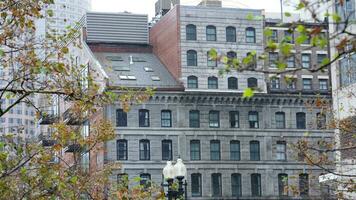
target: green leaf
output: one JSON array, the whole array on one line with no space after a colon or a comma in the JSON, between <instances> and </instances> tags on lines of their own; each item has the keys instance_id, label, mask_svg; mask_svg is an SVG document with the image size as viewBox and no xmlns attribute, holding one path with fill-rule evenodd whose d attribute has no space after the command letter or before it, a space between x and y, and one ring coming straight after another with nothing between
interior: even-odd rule
<instances>
[{"instance_id":1,"label":"green leaf","mask_svg":"<svg viewBox=\"0 0 356 200\"><path fill-rule=\"evenodd\" d=\"M51 11L50 9L46 11L48 16L51 17L53 17L54 14L52 9Z\"/></svg>"},{"instance_id":2,"label":"green leaf","mask_svg":"<svg viewBox=\"0 0 356 200\"><path fill-rule=\"evenodd\" d=\"M243 98L250 98L254 96L254 90L251 88L246 88L243 93Z\"/></svg>"},{"instance_id":3,"label":"green leaf","mask_svg":"<svg viewBox=\"0 0 356 200\"><path fill-rule=\"evenodd\" d=\"M322 66L326 65L330 63L330 59L328 58L324 58L321 63L320 65Z\"/></svg>"},{"instance_id":4,"label":"green leaf","mask_svg":"<svg viewBox=\"0 0 356 200\"><path fill-rule=\"evenodd\" d=\"M341 20L341 18L338 14L334 13L330 16L332 16L332 20L337 23L339 23Z\"/></svg>"},{"instance_id":5,"label":"green leaf","mask_svg":"<svg viewBox=\"0 0 356 200\"><path fill-rule=\"evenodd\" d=\"M217 49L212 48L211 50L210 48L209 54L209 58L213 60L217 60L218 54L216 50Z\"/></svg>"},{"instance_id":6,"label":"green leaf","mask_svg":"<svg viewBox=\"0 0 356 200\"><path fill-rule=\"evenodd\" d=\"M300 10L304 8L305 8L305 4L302 2L301 2L297 5L296 10Z\"/></svg>"},{"instance_id":7,"label":"green leaf","mask_svg":"<svg viewBox=\"0 0 356 200\"><path fill-rule=\"evenodd\" d=\"M273 32L272 31L270 28L266 28L264 31L264 35L267 37L271 37Z\"/></svg>"},{"instance_id":8,"label":"green leaf","mask_svg":"<svg viewBox=\"0 0 356 200\"><path fill-rule=\"evenodd\" d=\"M277 69L281 71L285 70L287 66L287 64L283 62L276 62L277 66Z\"/></svg>"},{"instance_id":9,"label":"green leaf","mask_svg":"<svg viewBox=\"0 0 356 200\"><path fill-rule=\"evenodd\" d=\"M296 29L297 31L297 32L301 33L305 33L306 31L305 26L301 25L298 25Z\"/></svg>"},{"instance_id":10,"label":"green leaf","mask_svg":"<svg viewBox=\"0 0 356 200\"><path fill-rule=\"evenodd\" d=\"M254 15L251 13L249 13L246 17L247 20L254 20Z\"/></svg>"},{"instance_id":11,"label":"green leaf","mask_svg":"<svg viewBox=\"0 0 356 200\"><path fill-rule=\"evenodd\" d=\"M134 177L133 180L135 182L140 182L141 180L141 178L139 177Z\"/></svg>"},{"instance_id":12,"label":"green leaf","mask_svg":"<svg viewBox=\"0 0 356 200\"><path fill-rule=\"evenodd\" d=\"M3 49L0 49L0 57L3 57L5 54Z\"/></svg>"},{"instance_id":13,"label":"green leaf","mask_svg":"<svg viewBox=\"0 0 356 200\"><path fill-rule=\"evenodd\" d=\"M291 17L291 13L287 12L286 11L284 15L287 17Z\"/></svg>"},{"instance_id":14,"label":"green leaf","mask_svg":"<svg viewBox=\"0 0 356 200\"><path fill-rule=\"evenodd\" d=\"M280 50L283 55L288 56L291 54L291 51L293 47L291 44L285 43L280 45Z\"/></svg>"},{"instance_id":15,"label":"green leaf","mask_svg":"<svg viewBox=\"0 0 356 200\"><path fill-rule=\"evenodd\" d=\"M296 44L302 44L306 41L308 40L308 36L304 35L306 34L303 34L299 35L296 39Z\"/></svg>"},{"instance_id":16,"label":"green leaf","mask_svg":"<svg viewBox=\"0 0 356 200\"><path fill-rule=\"evenodd\" d=\"M70 178L70 182L74 184L76 184L78 180L78 177L76 176L74 176Z\"/></svg>"}]
</instances>

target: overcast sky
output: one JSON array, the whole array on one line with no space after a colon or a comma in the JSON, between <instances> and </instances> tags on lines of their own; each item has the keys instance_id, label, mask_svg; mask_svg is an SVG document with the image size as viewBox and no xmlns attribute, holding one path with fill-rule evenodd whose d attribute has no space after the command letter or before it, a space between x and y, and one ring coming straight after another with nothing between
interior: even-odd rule
<instances>
[{"instance_id":1,"label":"overcast sky","mask_svg":"<svg viewBox=\"0 0 356 200\"><path fill-rule=\"evenodd\" d=\"M92 10L95 11L118 12L126 11L139 14L148 14L150 18L154 16L154 3L158 0L92 0ZM251 8L260 9L264 9L268 12L280 12L280 0L223 0L223 6L228 7ZM181 4L186 5L196 5L202 0L181 0ZM287 7L285 9L290 11L292 9Z\"/></svg>"}]
</instances>

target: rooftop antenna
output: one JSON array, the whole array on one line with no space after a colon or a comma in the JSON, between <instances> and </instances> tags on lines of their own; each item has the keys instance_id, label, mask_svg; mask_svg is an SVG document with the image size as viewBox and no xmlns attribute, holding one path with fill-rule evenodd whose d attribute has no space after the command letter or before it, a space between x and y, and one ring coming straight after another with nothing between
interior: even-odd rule
<instances>
[{"instance_id":1,"label":"rooftop antenna","mask_svg":"<svg viewBox=\"0 0 356 200\"><path fill-rule=\"evenodd\" d=\"M281 21L283 24L283 0L280 0L281 16Z\"/></svg>"}]
</instances>

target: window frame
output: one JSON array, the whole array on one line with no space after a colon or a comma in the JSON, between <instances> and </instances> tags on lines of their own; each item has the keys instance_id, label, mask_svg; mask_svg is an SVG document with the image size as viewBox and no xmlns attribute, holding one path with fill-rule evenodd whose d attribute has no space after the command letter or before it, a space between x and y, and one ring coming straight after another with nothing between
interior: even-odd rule
<instances>
[{"instance_id":1,"label":"window frame","mask_svg":"<svg viewBox=\"0 0 356 200\"><path fill-rule=\"evenodd\" d=\"M192 173L191 176L191 193L192 197L201 197L202 195L202 175L199 173ZM194 180L193 176L199 180L197 180L198 182L198 186L196 186L198 190L198 192L197 193L193 193L195 192L195 189L193 189L194 185L193 182L194 184L193 180Z\"/></svg>"},{"instance_id":2,"label":"window frame","mask_svg":"<svg viewBox=\"0 0 356 200\"><path fill-rule=\"evenodd\" d=\"M207 66L210 67L214 67L212 68L217 67L217 60L214 60L210 58L210 53L209 52L211 51L208 51L207 54Z\"/></svg>"},{"instance_id":3,"label":"window frame","mask_svg":"<svg viewBox=\"0 0 356 200\"><path fill-rule=\"evenodd\" d=\"M235 77L229 77L228 80L228 89L233 90L238 90L238 79Z\"/></svg>"},{"instance_id":4,"label":"window frame","mask_svg":"<svg viewBox=\"0 0 356 200\"><path fill-rule=\"evenodd\" d=\"M286 30L284 32L284 38L287 43L294 44L294 38L295 40L294 35L294 31ZM286 40L287 37L290 37L291 40Z\"/></svg>"},{"instance_id":5,"label":"window frame","mask_svg":"<svg viewBox=\"0 0 356 200\"><path fill-rule=\"evenodd\" d=\"M139 160L143 161L148 160L150 160L150 141L147 139L141 139L139 142ZM141 144L145 145L146 144L148 148L146 150Z\"/></svg>"},{"instance_id":6,"label":"window frame","mask_svg":"<svg viewBox=\"0 0 356 200\"><path fill-rule=\"evenodd\" d=\"M276 146L276 159L280 161L286 161L287 159L287 146L285 141L277 141ZM281 148L278 147L283 146L282 151Z\"/></svg>"},{"instance_id":7,"label":"window frame","mask_svg":"<svg viewBox=\"0 0 356 200\"><path fill-rule=\"evenodd\" d=\"M210 76L209 78L208 76L208 89L218 89L218 78L214 76Z\"/></svg>"},{"instance_id":8,"label":"window frame","mask_svg":"<svg viewBox=\"0 0 356 200\"><path fill-rule=\"evenodd\" d=\"M240 161L241 159L241 144L239 140L231 140L230 143L230 160L236 161ZM235 149L231 148L235 145L237 146L237 149Z\"/></svg>"},{"instance_id":9,"label":"window frame","mask_svg":"<svg viewBox=\"0 0 356 200\"><path fill-rule=\"evenodd\" d=\"M116 142L116 148L117 156L117 160L128 160L128 141L125 139L118 139ZM120 143L125 145L121 148L120 147ZM119 157L122 156L124 157ZM121 152L122 151L124 152Z\"/></svg>"},{"instance_id":10,"label":"window frame","mask_svg":"<svg viewBox=\"0 0 356 200\"><path fill-rule=\"evenodd\" d=\"M172 140L171 140L166 139L161 141L162 153L162 160L171 161L173 160L173 151ZM168 145L168 152L166 152L164 146L167 145Z\"/></svg>"},{"instance_id":11,"label":"window frame","mask_svg":"<svg viewBox=\"0 0 356 200\"><path fill-rule=\"evenodd\" d=\"M249 128L255 128L255 129L259 128L259 113L256 111L249 111L248 116ZM256 121L252 121L250 117L252 117L254 114L256 117ZM251 124L254 123L254 125Z\"/></svg>"},{"instance_id":12,"label":"window frame","mask_svg":"<svg viewBox=\"0 0 356 200\"><path fill-rule=\"evenodd\" d=\"M304 69L310 69L311 65L311 54L309 53L304 53L301 55L302 67ZM309 58L307 60L303 59L305 58Z\"/></svg>"},{"instance_id":13,"label":"window frame","mask_svg":"<svg viewBox=\"0 0 356 200\"><path fill-rule=\"evenodd\" d=\"M303 83L303 90L312 90L313 88L312 78L304 78L302 79ZM305 81L311 81L309 83L311 84L306 84L307 82Z\"/></svg>"},{"instance_id":14,"label":"window frame","mask_svg":"<svg viewBox=\"0 0 356 200\"><path fill-rule=\"evenodd\" d=\"M256 32L255 28L251 27L247 27L245 30L245 42L248 43L256 43ZM250 35L249 35L250 33L254 33Z\"/></svg>"},{"instance_id":15,"label":"window frame","mask_svg":"<svg viewBox=\"0 0 356 200\"><path fill-rule=\"evenodd\" d=\"M300 196L309 196L309 187L310 189L309 182L309 175L306 173L303 173L299 174L299 188Z\"/></svg>"},{"instance_id":16,"label":"window frame","mask_svg":"<svg viewBox=\"0 0 356 200\"><path fill-rule=\"evenodd\" d=\"M192 41L196 41L197 40L197 36L196 27L194 24L189 24L187 25L186 26L186 40Z\"/></svg>"},{"instance_id":17,"label":"window frame","mask_svg":"<svg viewBox=\"0 0 356 200\"><path fill-rule=\"evenodd\" d=\"M212 191L212 197L221 197L222 195L222 178L221 173L212 173L211 176L211 184L212 188L211 193ZM215 185L214 182L216 183L216 181L218 185ZM213 180L216 179L217 179L217 180ZM216 192L218 193L215 193Z\"/></svg>"},{"instance_id":18,"label":"window frame","mask_svg":"<svg viewBox=\"0 0 356 200\"><path fill-rule=\"evenodd\" d=\"M186 56L187 54L187 61L186 59L187 65L188 66L195 66L199 65L197 63L198 58L197 51L190 49L189 51L188 49Z\"/></svg>"},{"instance_id":19,"label":"window frame","mask_svg":"<svg viewBox=\"0 0 356 200\"><path fill-rule=\"evenodd\" d=\"M297 112L296 115L296 128L299 129L306 129L306 113L304 112ZM301 118L302 117L304 118Z\"/></svg>"},{"instance_id":20,"label":"window frame","mask_svg":"<svg viewBox=\"0 0 356 200\"><path fill-rule=\"evenodd\" d=\"M116 109L116 127L127 127L127 113L123 111L125 110L122 109ZM121 116L122 118L119 117Z\"/></svg>"},{"instance_id":21,"label":"window frame","mask_svg":"<svg viewBox=\"0 0 356 200\"><path fill-rule=\"evenodd\" d=\"M318 79L319 83L319 90L326 91L330 90L329 89L328 79ZM321 84L323 82L326 84Z\"/></svg>"},{"instance_id":22,"label":"window frame","mask_svg":"<svg viewBox=\"0 0 356 200\"><path fill-rule=\"evenodd\" d=\"M261 179L261 174L257 173L252 173L251 176L251 196L255 197L260 196L262 196Z\"/></svg>"},{"instance_id":23,"label":"window frame","mask_svg":"<svg viewBox=\"0 0 356 200\"><path fill-rule=\"evenodd\" d=\"M190 89L197 89L198 87L198 77L191 75L192 76L188 76L187 79L187 87ZM195 81L195 83L191 83L193 82L191 81ZM192 87L193 85L194 84L194 87Z\"/></svg>"},{"instance_id":24,"label":"window frame","mask_svg":"<svg viewBox=\"0 0 356 200\"><path fill-rule=\"evenodd\" d=\"M232 194L230 194L234 197L241 197L242 195L242 177L240 173L232 173L231 176L231 188ZM234 182L234 179L238 179L236 180Z\"/></svg>"},{"instance_id":25,"label":"window frame","mask_svg":"<svg viewBox=\"0 0 356 200\"><path fill-rule=\"evenodd\" d=\"M284 173L280 173L279 175L278 173L278 184L279 196L288 196L288 174Z\"/></svg>"},{"instance_id":26,"label":"window frame","mask_svg":"<svg viewBox=\"0 0 356 200\"><path fill-rule=\"evenodd\" d=\"M192 161L201 160L201 147L200 140L190 140L190 160ZM195 149L191 148L195 145L199 148ZM195 157L196 156L198 157Z\"/></svg>"},{"instance_id":27,"label":"window frame","mask_svg":"<svg viewBox=\"0 0 356 200\"><path fill-rule=\"evenodd\" d=\"M139 109L139 127L150 127L150 115L149 110L145 109Z\"/></svg>"},{"instance_id":28,"label":"window frame","mask_svg":"<svg viewBox=\"0 0 356 200\"><path fill-rule=\"evenodd\" d=\"M258 86L258 80L257 79L253 77L249 77L247 80L247 84L248 88L257 88Z\"/></svg>"},{"instance_id":29,"label":"window frame","mask_svg":"<svg viewBox=\"0 0 356 200\"><path fill-rule=\"evenodd\" d=\"M317 122L316 120L317 128L318 130L322 130L326 129L327 123L326 115L323 113L319 112L316 114L316 118Z\"/></svg>"},{"instance_id":30,"label":"window frame","mask_svg":"<svg viewBox=\"0 0 356 200\"><path fill-rule=\"evenodd\" d=\"M281 111L279 111L275 113L275 118L276 128L279 129L285 129L286 127L285 113ZM276 116L282 116L282 119L280 119Z\"/></svg>"},{"instance_id":31,"label":"window frame","mask_svg":"<svg viewBox=\"0 0 356 200\"><path fill-rule=\"evenodd\" d=\"M280 89L280 78L278 77L273 77L270 79L271 85L271 89Z\"/></svg>"},{"instance_id":32,"label":"window frame","mask_svg":"<svg viewBox=\"0 0 356 200\"><path fill-rule=\"evenodd\" d=\"M212 25L208 25L207 27L206 25L206 41L217 41L217 34L216 27ZM210 33L209 31L213 31L215 33Z\"/></svg>"},{"instance_id":33,"label":"window frame","mask_svg":"<svg viewBox=\"0 0 356 200\"><path fill-rule=\"evenodd\" d=\"M217 161L221 160L221 145L220 140L210 140L210 160L213 161ZM214 145L217 145L217 149L213 149L215 148Z\"/></svg>"},{"instance_id":34,"label":"window frame","mask_svg":"<svg viewBox=\"0 0 356 200\"><path fill-rule=\"evenodd\" d=\"M189 127L192 128L200 128L200 111L198 110L190 110L189 113ZM192 114L197 114L198 118L197 116L197 119L192 119ZM196 127L193 122L194 122L198 125Z\"/></svg>"},{"instance_id":35,"label":"window frame","mask_svg":"<svg viewBox=\"0 0 356 200\"><path fill-rule=\"evenodd\" d=\"M172 111L170 110L161 110L161 127L172 127ZM164 113L168 113L169 114L169 118L166 118L164 115L163 117ZM168 122L167 126L165 123L167 123Z\"/></svg>"},{"instance_id":36,"label":"window frame","mask_svg":"<svg viewBox=\"0 0 356 200\"><path fill-rule=\"evenodd\" d=\"M236 42L236 28L232 26L228 26L227 28L226 26L226 42Z\"/></svg>"},{"instance_id":37,"label":"window frame","mask_svg":"<svg viewBox=\"0 0 356 200\"><path fill-rule=\"evenodd\" d=\"M250 144L250 160L253 161L259 161L261 160L260 149L260 142L256 140L251 140L249 144Z\"/></svg>"},{"instance_id":38,"label":"window frame","mask_svg":"<svg viewBox=\"0 0 356 200\"><path fill-rule=\"evenodd\" d=\"M229 116L230 128L240 128L239 119L240 119L239 112L240 111L229 111Z\"/></svg>"},{"instance_id":39,"label":"window frame","mask_svg":"<svg viewBox=\"0 0 356 200\"><path fill-rule=\"evenodd\" d=\"M220 112L215 110L211 110L210 112L209 110L209 128L219 128L220 126ZM214 115L218 116L215 119Z\"/></svg>"},{"instance_id":40,"label":"window frame","mask_svg":"<svg viewBox=\"0 0 356 200\"><path fill-rule=\"evenodd\" d=\"M277 52L269 52L269 61L268 59L269 63L269 67L272 68L277 68L277 64L279 61L279 53Z\"/></svg>"}]
</instances>

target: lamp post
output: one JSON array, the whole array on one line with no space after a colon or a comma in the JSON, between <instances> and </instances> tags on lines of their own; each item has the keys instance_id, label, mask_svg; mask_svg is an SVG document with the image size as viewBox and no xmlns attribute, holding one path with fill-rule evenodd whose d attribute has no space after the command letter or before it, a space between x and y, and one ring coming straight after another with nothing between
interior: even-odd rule
<instances>
[{"instance_id":1,"label":"lamp post","mask_svg":"<svg viewBox=\"0 0 356 200\"><path fill-rule=\"evenodd\" d=\"M167 161L167 165L164 167L163 171L164 179L167 181L168 185L168 190L167 194L168 200L172 200L183 196L186 192L183 186L186 186L186 180L184 183L183 181L186 176L187 171L182 159L177 159L177 161L175 165L174 164L173 166L171 161ZM178 183L178 190L174 190L173 187L174 179L177 179Z\"/></svg>"}]
</instances>

